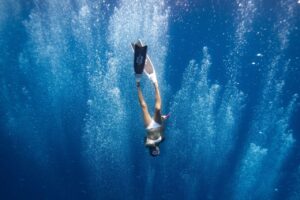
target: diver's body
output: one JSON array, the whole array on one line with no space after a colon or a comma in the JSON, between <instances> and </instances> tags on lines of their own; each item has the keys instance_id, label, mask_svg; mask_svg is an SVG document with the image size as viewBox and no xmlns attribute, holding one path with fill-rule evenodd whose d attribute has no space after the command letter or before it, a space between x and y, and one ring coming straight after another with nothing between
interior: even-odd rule
<instances>
[{"instance_id":1,"label":"diver's body","mask_svg":"<svg viewBox=\"0 0 300 200\"><path fill-rule=\"evenodd\" d=\"M140 105L142 109L143 115L144 125L146 129L147 134L145 138L145 146L149 148L150 153L152 156L156 156L160 154L159 144L163 141L164 137L163 132L164 131L163 120L164 119L161 113L161 107L162 103L158 85L156 78L155 79L151 79L155 89L155 108L153 117L149 114L148 107L143 97L139 81L136 82L138 93L138 97Z\"/></svg>"}]
</instances>

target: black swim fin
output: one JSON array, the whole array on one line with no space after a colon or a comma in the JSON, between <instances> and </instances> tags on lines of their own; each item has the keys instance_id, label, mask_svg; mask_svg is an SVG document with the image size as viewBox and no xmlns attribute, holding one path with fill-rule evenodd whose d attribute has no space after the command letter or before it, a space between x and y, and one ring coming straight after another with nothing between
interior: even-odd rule
<instances>
[{"instance_id":1,"label":"black swim fin","mask_svg":"<svg viewBox=\"0 0 300 200\"><path fill-rule=\"evenodd\" d=\"M143 46L137 43L138 44L134 44L134 70L136 74L142 74L144 70L146 58L147 56L147 45Z\"/></svg>"}]
</instances>

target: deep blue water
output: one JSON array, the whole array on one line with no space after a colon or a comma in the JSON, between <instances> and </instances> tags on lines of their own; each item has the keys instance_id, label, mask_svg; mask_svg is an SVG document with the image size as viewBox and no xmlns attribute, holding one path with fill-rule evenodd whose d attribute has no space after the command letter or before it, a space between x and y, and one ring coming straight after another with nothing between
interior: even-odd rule
<instances>
[{"instance_id":1,"label":"deep blue water","mask_svg":"<svg viewBox=\"0 0 300 200\"><path fill-rule=\"evenodd\" d=\"M125 0L0 0L0 9L0 199L181 199L300 199L300 112L299 107L300 79L300 3L295 0L245 0L226 1L150 0L139 1ZM166 140L161 146L161 156L153 159L143 145L144 131L141 113L138 103L132 67L133 57L129 44L139 38L149 45L149 53L156 68L163 100L163 111L172 113L166 125ZM154 107L153 90L148 80L143 77L142 88L150 109Z\"/></svg>"}]
</instances>

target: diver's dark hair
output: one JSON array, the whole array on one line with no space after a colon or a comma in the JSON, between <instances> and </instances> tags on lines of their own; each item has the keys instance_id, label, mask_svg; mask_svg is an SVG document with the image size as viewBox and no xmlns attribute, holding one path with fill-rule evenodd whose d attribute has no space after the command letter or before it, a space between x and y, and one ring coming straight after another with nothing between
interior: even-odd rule
<instances>
[{"instance_id":1,"label":"diver's dark hair","mask_svg":"<svg viewBox=\"0 0 300 200\"><path fill-rule=\"evenodd\" d=\"M151 156L155 157L159 155L160 154L160 150L158 146L152 146L150 147L149 148L149 152Z\"/></svg>"}]
</instances>

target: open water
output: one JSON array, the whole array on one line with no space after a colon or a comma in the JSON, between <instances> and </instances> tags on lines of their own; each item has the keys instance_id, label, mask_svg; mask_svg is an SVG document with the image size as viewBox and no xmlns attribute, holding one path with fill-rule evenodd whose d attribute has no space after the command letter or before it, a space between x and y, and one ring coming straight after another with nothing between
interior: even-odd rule
<instances>
[{"instance_id":1,"label":"open water","mask_svg":"<svg viewBox=\"0 0 300 200\"><path fill-rule=\"evenodd\" d=\"M142 0L0 0L0 199L6 200L19 199L37 200L46 199L88 199L169 200L232 199L236 200L253 199L300 199L300 117L299 104L300 82L300 1L293 0ZM166 140L161 146L161 156L152 158L143 143L145 133L138 101L132 65L133 59L130 43L141 38L148 46L148 52L155 66L163 100L163 109L165 113L171 112L171 116L166 125ZM150 109L154 103L154 91L149 81L143 77L142 88Z\"/></svg>"}]
</instances>

